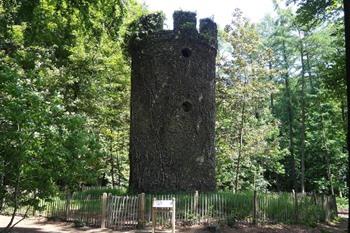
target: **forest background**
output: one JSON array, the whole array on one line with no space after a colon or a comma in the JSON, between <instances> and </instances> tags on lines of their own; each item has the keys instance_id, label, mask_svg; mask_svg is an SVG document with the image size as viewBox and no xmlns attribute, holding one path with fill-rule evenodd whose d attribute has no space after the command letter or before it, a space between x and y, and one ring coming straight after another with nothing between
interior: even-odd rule
<instances>
[{"instance_id":1,"label":"forest background","mask_svg":"<svg viewBox=\"0 0 350 233\"><path fill-rule=\"evenodd\" d=\"M40 199L44 199L64 190L76 190L84 186L109 186L127 190L129 169L130 67L131 62L126 50L126 41L134 32L129 25L149 11L135 0L93 0L89 1L53 0L18 1L7 0L0 2L0 210L6 205L37 205ZM232 22L219 30L219 45L217 61L216 100L217 113L216 132L217 189L237 192L247 190L312 192L345 196L349 194L346 182L347 166L346 130L348 113L346 100L344 27L342 0L306 1L288 0L284 2L274 1L275 16L266 16L260 23L252 24L239 9L232 9ZM294 11L284 3L295 5L298 10Z\"/></svg>"}]
</instances>

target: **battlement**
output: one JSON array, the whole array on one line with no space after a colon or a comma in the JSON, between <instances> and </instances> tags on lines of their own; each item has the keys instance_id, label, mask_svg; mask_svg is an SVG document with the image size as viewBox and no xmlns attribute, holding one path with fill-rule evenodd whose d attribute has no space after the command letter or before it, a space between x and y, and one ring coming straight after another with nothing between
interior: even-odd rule
<instances>
[{"instance_id":1,"label":"battlement","mask_svg":"<svg viewBox=\"0 0 350 233\"><path fill-rule=\"evenodd\" d=\"M210 18L200 19L200 34L210 41L208 42L212 44L216 47L217 47L217 26L215 22L213 22Z\"/></svg>"},{"instance_id":2,"label":"battlement","mask_svg":"<svg viewBox=\"0 0 350 233\"><path fill-rule=\"evenodd\" d=\"M197 26L197 20L196 13L187 11L175 11L173 14L173 30L164 30L163 27L164 18L160 16L162 14L158 13L151 14L141 17L137 23L138 27L137 35L140 37L136 38L140 41L147 40L161 40L163 39L168 40L172 38L191 38L208 45L216 49L217 47L217 25L212 19L208 18L200 19L199 30L198 33Z\"/></svg>"},{"instance_id":3,"label":"battlement","mask_svg":"<svg viewBox=\"0 0 350 233\"><path fill-rule=\"evenodd\" d=\"M173 24L174 30L175 32L182 31L189 31L194 30L192 31L197 31L196 26L197 21L196 17L196 13L192 12L182 11L175 11L173 14Z\"/></svg>"}]
</instances>

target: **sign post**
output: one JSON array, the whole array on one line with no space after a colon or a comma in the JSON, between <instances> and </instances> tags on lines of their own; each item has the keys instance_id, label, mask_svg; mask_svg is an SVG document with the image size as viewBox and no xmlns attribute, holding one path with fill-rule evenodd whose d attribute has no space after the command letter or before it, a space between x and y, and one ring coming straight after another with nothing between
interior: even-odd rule
<instances>
[{"instance_id":1,"label":"sign post","mask_svg":"<svg viewBox=\"0 0 350 233\"><path fill-rule=\"evenodd\" d=\"M155 198L153 199L152 212L152 233L155 233L156 223L156 217L157 211L170 211L172 214L171 222L172 224L172 233L175 233L175 222L176 218L175 211L176 201L175 203L175 198L172 198L172 200L158 200Z\"/></svg>"}]
</instances>

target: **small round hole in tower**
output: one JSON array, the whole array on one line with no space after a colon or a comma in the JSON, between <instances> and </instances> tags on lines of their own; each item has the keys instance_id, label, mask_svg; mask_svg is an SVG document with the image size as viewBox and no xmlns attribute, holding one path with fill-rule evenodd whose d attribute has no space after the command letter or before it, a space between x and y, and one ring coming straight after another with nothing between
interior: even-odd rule
<instances>
[{"instance_id":1,"label":"small round hole in tower","mask_svg":"<svg viewBox=\"0 0 350 233\"><path fill-rule=\"evenodd\" d=\"M185 48L181 50L182 55L187 58L191 56L191 50L189 48Z\"/></svg>"},{"instance_id":2,"label":"small round hole in tower","mask_svg":"<svg viewBox=\"0 0 350 233\"><path fill-rule=\"evenodd\" d=\"M182 105L183 110L186 112L187 112L191 111L192 107L192 105L189 101L185 101Z\"/></svg>"}]
</instances>

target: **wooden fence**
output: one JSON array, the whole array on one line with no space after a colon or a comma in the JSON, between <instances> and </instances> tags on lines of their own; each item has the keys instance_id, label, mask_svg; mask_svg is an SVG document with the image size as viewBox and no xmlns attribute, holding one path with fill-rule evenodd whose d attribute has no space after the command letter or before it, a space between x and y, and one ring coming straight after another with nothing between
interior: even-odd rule
<instances>
[{"instance_id":1,"label":"wooden fence","mask_svg":"<svg viewBox=\"0 0 350 233\"><path fill-rule=\"evenodd\" d=\"M101 226L102 217L101 213L102 213L101 197L94 197L89 195L87 196L75 195L71 196L69 195L65 198L61 198L57 197L52 200L48 202L42 203L47 207L41 212L38 213L47 217L56 218L68 221L73 221L79 224L83 224L97 227Z\"/></svg>"},{"instance_id":2,"label":"wooden fence","mask_svg":"<svg viewBox=\"0 0 350 233\"><path fill-rule=\"evenodd\" d=\"M107 220L107 227L115 229L124 228L134 228L138 224L139 218L138 220L139 212L139 205L140 201L138 196L109 196L108 200L107 209L106 222Z\"/></svg>"},{"instance_id":3,"label":"wooden fence","mask_svg":"<svg viewBox=\"0 0 350 233\"><path fill-rule=\"evenodd\" d=\"M131 196L116 196L104 194L102 197L98 196L69 195L65 198L57 198L46 204L46 210L42 214L48 217L60 218L70 221L78 221L87 225L99 227L106 227L115 229L136 228L138 224L144 226L151 222L152 201L154 197L159 200L170 200L174 197L176 200L176 224L189 225L216 222L222 222L226 223L233 222L268 223L306 223L328 221L336 215L336 207L335 198L327 196L321 196L284 193L258 193L254 192L244 193L218 192L220 193L200 193L196 192L188 194L176 194L162 195L142 194ZM162 212L157 214L158 223L163 226L170 225L171 213Z\"/></svg>"}]
</instances>

